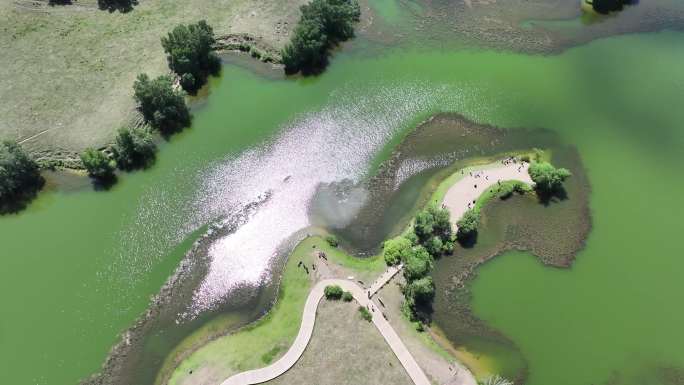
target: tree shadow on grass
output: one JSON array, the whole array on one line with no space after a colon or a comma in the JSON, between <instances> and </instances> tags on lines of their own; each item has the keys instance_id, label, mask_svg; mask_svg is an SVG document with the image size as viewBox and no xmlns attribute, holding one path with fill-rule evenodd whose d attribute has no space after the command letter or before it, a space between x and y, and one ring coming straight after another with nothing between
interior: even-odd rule
<instances>
[{"instance_id":1,"label":"tree shadow on grass","mask_svg":"<svg viewBox=\"0 0 684 385\"><path fill-rule=\"evenodd\" d=\"M138 5L138 0L98 0L98 7L102 10L106 10L110 12L118 11L122 13L126 13L133 10L134 6Z\"/></svg>"}]
</instances>

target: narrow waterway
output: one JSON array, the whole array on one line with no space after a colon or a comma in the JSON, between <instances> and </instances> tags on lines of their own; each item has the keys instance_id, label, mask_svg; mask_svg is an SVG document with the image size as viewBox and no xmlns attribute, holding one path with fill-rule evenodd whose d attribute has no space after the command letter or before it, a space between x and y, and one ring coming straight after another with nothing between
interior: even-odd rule
<instances>
[{"instance_id":1,"label":"narrow waterway","mask_svg":"<svg viewBox=\"0 0 684 385\"><path fill-rule=\"evenodd\" d=\"M684 96L684 35L673 31L602 39L552 56L527 55L483 49L451 50L408 42L395 48L382 48L362 39L345 52L337 53L329 69L319 79L269 80L237 66L225 65L221 78L211 80L209 98L195 109L193 127L164 144L153 169L123 176L110 192L61 187L43 192L24 213L0 218L3 265L0 271L3 311L0 321L0 368L6 381L16 384L72 384L98 370L121 331L131 326L181 260L201 226L226 220L253 201L264 202L236 231L210 245L207 273L188 295L187 306L178 313L177 322L188 322L196 315L216 308L240 285L257 285L268 279L270 262L281 243L312 220L307 211L320 183L361 185L408 131L436 112L456 112L477 122L511 128L547 128L578 150L592 186L591 204L594 227L586 247L571 270L546 269L527 255L508 255L482 267L473 288L476 313L516 344L529 369L528 385L543 384L613 383L640 384L646 374L657 385L681 377L684 358L680 351L684 310L677 304L683 287L676 273L684 268L677 233L682 212L681 179L684 110L677 106ZM154 351L150 352L163 357L170 347ZM388 18L403 16L388 9Z\"/></svg>"}]
</instances>

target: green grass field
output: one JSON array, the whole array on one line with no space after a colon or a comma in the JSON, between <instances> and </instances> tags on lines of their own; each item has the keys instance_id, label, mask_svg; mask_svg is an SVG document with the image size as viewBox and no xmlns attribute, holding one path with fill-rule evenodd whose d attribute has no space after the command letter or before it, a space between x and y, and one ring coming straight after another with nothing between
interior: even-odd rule
<instances>
[{"instance_id":1,"label":"green grass field","mask_svg":"<svg viewBox=\"0 0 684 385\"><path fill-rule=\"evenodd\" d=\"M132 84L138 73L146 72L153 76L168 72L166 61L159 39L176 25L205 19L214 29L217 36L233 33L250 33L276 48L281 48L288 39L290 29L299 17L299 6L307 0L198 0L180 1L142 0L128 13L100 11L95 0L77 0L67 6L48 6L46 0L17 0L0 2L0 52L0 112L0 138L19 140L35 155L67 158L89 146L102 146L111 141L118 126L135 122L138 118L132 98Z\"/></svg>"}]
</instances>

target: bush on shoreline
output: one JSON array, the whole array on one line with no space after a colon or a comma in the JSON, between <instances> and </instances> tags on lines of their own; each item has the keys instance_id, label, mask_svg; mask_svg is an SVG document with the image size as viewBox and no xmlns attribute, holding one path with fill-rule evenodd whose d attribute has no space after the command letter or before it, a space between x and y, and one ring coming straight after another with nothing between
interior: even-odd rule
<instances>
[{"instance_id":1,"label":"bush on shoreline","mask_svg":"<svg viewBox=\"0 0 684 385\"><path fill-rule=\"evenodd\" d=\"M220 60L213 50L215 39L213 29L202 19L199 23L186 25L182 24L175 27L166 37L162 37L161 42L165 52L170 69L180 77L180 84L184 90L194 94L206 81L208 75L217 73L220 69Z\"/></svg>"},{"instance_id":2,"label":"bush on shoreline","mask_svg":"<svg viewBox=\"0 0 684 385\"><path fill-rule=\"evenodd\" d=\"M535 189L543 193L550 194L562 190L564 181L572 175L570 171L564 168L556 168L547 162L534 162L528 167L528 172L535 185Z\"/></svg>"},{"instance_id":3,"label":"bush on shoreline","mask_svg":"<svg viewBox=\"0 0 684 385\"><path fill-rule=\"evenodd\" d=\"M160 76L151 80L147 74L139 74L134 84L134 97L145 120L148 123L154 128L167 135L179 131L183 128L189 126L191 117L185 102L183 93L173 89L173 84L172 79L168 76Z\"/></svg>"},{"instance_id":4,"label":"bush on shoreline","mask_svg":"<svg viewBox=\"0 0 684 385\"><path fill-rule=\"evenodd\" d=\"M132 170L138 168L146 168L154 161L157 148L153 140L151 132L145 128L121 128L118 132L113 149L113 154L118 167L123 170Z\"/></svg>"},{"instance_id":5,"label":"bush on shoreline","mask_svg":"<svg viewBox=\"0 0 684 385\"><path fill-rule=\"evenodd\" d=\"M16 141L2 141L0 144L0 214L19 211L25 207L27 202L35 197L37 193L43 186L45 181L40 174L38 165L23 149Z\"/></svg>"},{"instance_id":6,"label":"bush on shoreline","mask_svg":"<svg viewBox=\"0 0 684 385\"><path fill-rule=\"evenodd\" d=\"M294 30L291 40L282 51L282 60L287 73L295 73L301 71L306 74L318 72L326 66L329 49L340 42L348 40L354 36L354 24L360 20L360 6L356 0L313 0L308 4L301 6L301 18Z\"/></svg>"},{"instance_id":7,"label":"bush on shoreline","mask_svg":"<svg viewBox=\"0 0 684 385\"><path fill-rule=\"evenodd\" d=\"M473 208L466 211L462 217L457 223L457 237L459 241L466 241L472 238L476 234L479 225L480 217L480 213L477 208Z\"/></svg>"},{"instance_id":8,"label":"bush on shoreline","mask_svg":"<svg viewBox=\"0 0 684 385\"><path fill-rule=\"evenodd\" d=\"M88 147L80 156L82 162L89 175L93 178L102 181L110 180L114 178L114 167L109 157L102 152Z\"/></svg>"}]
</instances>

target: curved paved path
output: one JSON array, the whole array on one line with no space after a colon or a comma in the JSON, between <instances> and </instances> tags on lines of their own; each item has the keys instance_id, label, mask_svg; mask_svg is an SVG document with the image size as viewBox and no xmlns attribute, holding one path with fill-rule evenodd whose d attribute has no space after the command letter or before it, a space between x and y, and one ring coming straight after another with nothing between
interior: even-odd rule
<instances>
[{"instance_id":1,"label":"curved paved path","mask_svg":"<svg viewBox=\"0 0 684 385\"><path fill-rule=\"evenodd\" d=\"M308 296L305 306L300 329L295 341L285 355L268 367L243 372L235 375L223 381L221 385L246 385L263 383L279 376L284 373L294 365L304 352L313 332L317 307L324 294L324 288L329 285L338 285L347 291L351 292L354 298L361 306L365 306L372 310L373 322L397 357L412 380L417 385L431 385L429 380L387 320L383 316L381 311L369 298L369 292L350 280L338 279L325 279L316 284ZM399 271L395 267L396 271L386 272L381 276L384 280L382 282L376 281L378 289Z\"/></svg>"},{"instance_id":2,"label":"curved paved path","mask_svg":"<svg viewBox=\"0 0 684 385\"><path fill-rule=\"evenodd\" d=\"M220 385L247 385L263 383L281 375L291 368L303 354L311 338L313 332L318 304L324 295L324 288L329 285L338 285L347 291L351 292L355 300L362 306L372 309L372 321L401 363L415 385L431 385L425 374L387 320L383 316L381 310L377 308L370 298L401 270L401 266L389 268L371 284L370 289L364 289L354 282L343 279L326 279L317 283L310 293L305 304L300 330L293 344L283 357L269 366L236 374L223 381ZM477 198L485 191L499 181L518 180L531 184L532 182L527 172L528 164L519 162L515 163L510 162L489 165L470 172L452 186L445 195L443 203L451 212L452 221L456 222Z\"/></svg>"},{"instance_id":3,"label":"curved paved path","mask_svg":"<svg viewBox=\"0 0 684 385\"><path fill-rule=\"evenodd\" d=\"M481 168L470 171L464 169L464 177L459 180L451 186L445 195L443 200L443 204L450 212L454 228L456 228L456 223L471 206L473 201L477 200L487 189L497 184L498 181L504 182L505 181L517 180L529 184L534 184L528 173L529 164L519 161L516 163L508 163L504 164L500 162L488 165Z\"/></svg>"}]
</instances>

